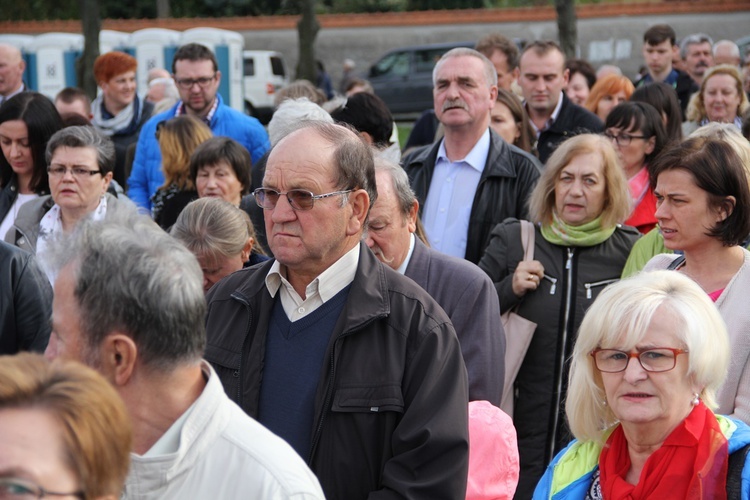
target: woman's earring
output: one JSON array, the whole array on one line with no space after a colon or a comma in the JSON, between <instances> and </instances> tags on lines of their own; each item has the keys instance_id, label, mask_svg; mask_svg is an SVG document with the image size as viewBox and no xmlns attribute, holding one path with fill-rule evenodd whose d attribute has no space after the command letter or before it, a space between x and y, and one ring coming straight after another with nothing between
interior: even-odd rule
<instances>
[{"instance_id":1,"label":"woman's earring","mask_svg":"<svg viewBox=\"0 0 750 500\"><path fill-rule=\"evenodd\" d=\"M694 393L693 395L693 399L691 401L691 405L693 406L697 406L700 402L699 395L698 393Z\"/></svg>"}]
</instances>

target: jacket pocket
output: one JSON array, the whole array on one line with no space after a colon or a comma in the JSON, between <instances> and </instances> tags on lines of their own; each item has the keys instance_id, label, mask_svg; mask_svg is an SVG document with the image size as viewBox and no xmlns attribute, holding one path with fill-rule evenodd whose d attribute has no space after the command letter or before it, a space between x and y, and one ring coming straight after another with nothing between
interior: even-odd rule
<instances>
[{"instance_id":1,"label":"jacket pocket","mask_svg":"<svg viewBox=\"0 0 750 500\"><path fill-rule=\"evenodd\" d=\"M363 387L350 387L338 388L334 394L332 406L332 411L341 412L364 412L375 413L389 411L403 413L404 409L403 395L399 386L389 386Z\"/></svg>"},{"instance_id":2,"label":"jacket pocket","mask_svg":"<svg viewBox=\"0 0 750 500\"><path fill-rule=\"evenodd\" d=\"M215 345L207 344L204 357L213 367L222 383L227 394L233 401L238 402L240 398L239 389L240 370L241 360L241 353L231 351Z\"/></svg>"},{"instance_id":3,"label":"jacket pocket","mask_svg":"<svg viewBox=\"0 0 750 500\"><path fill-rule=\"evenodd\" d=\"M593 299L593 290L597 288L601 288L605 287L610 284L617 282L621 278L614 278L610 279L602 280L595 282L587 283L583 284L586 291L586 299Z\"/></svg>"}]
</instances>

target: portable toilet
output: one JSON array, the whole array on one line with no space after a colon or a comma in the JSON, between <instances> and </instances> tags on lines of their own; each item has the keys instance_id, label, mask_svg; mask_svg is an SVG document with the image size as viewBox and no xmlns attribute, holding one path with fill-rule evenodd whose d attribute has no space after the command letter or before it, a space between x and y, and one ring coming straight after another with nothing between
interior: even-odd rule
<instances>
[{"instance_id":1,"label":"portable toilet","mask_svg":"<svg viewBox=\"0 0 750 500\"><path fill-rule=\"evenodd\" d=\"M53 99L59 91L66 87L77 87L76 60L81 54L83 50L84 39L83 35L66 33L47 33L36 36L29 46L29 61L30 71L37 91Z\"/></svg>"},{"instance_id":2,"label":"portable toilet","mask_svg":"<svg viewBox=\"0 0 750 500\"><path fill-rule=\"evenodd\" d=\"M149 69L158 68L163 68L171 72L171 68L173 57L180 43L181 32L160 28L147 28L133 32L130 36L129 44L134 50L133 54L138 62L136 80L139 91L144 92L147 87L147 77Z\"/></svg>"},{"instance_id":3,"label":"portable toilet","mask_svg":"<svg viewBox=\"0 0 750 500\"><path fill-rule=\"evenodd\" d=\"M34 37L30 35L10 34L0 34L0 43L10 45L15 47L21 51L22 57L26 63L26 67L24 71L23 80L27 89L36 90L35 74L32 75L29 58L29 46L34 39Z\"/></svg>"},{"instance_id":4,"label":"portable toilet","mask_svg":"<svg viewBox=\"0 0 750 500\"><path fill-rule=\"evenodd\" d=\"M221 75L221 79L218 91L222 96L224 103L237 110L243 112L245 108L243 94L243 59L244 37L240 34L233 31L204 27L188 29L182 34L181 44L192 43L198 43L206 46L214 52Z\"/></svg>"},{"instance_id":5,"label":"portable toilet","mask_svg":"<svg viewBox=\"0 0 750 500\"><path fill-rule=\"evenodd\" d=\"M125 52L133 56L134 56L134 49L129 46L130 35L131 34L112 30L101 30L99 38L99 52L102 54L112 51L118 51Z\"/></svg>"}]
</instances>

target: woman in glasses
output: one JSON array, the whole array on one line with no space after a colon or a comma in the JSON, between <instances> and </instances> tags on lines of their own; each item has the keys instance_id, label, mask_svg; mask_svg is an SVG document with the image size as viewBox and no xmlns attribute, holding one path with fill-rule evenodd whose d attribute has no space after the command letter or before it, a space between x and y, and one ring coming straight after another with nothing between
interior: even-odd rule
<instances>
[{"instance_id":1,"label":"woman in glasses","mask_svg":"<svg viewBox=\"0 0 750 500\"><path fill-rule=\"evenodd\" d=\"M4 102L0 110L0 170L0 239L4 237L13 225L21 207L27 202L49 194L49 187L45 149L48 141L53 134L63 128L63 123L53 103L44 95L34 92L22 92Z\"/></svg>"},{"instance_id":2,"label":"woman in glasses","mask_svg":"<svg viewBox=\"0 0 750 500\"><path fill-rule=\"evenodd\" d=\"M627 178L632 204L632 211L625 224L632 226L644 234L655 228L656 220L654 216L656 201L649 185L649 164L661 151L667 143L667 137L663 122L655 108L649 104L638 102L627 102L618 105L607 115L604 135L612 141Z\"/></svg>"},{"instance_id":3,"label":"woman in glasses","mask_svg":"<svg viewBox=\"0 0 750 500\"><path fill-rule=\"evenodd\" d=\"M115 209L119 206L123 208L134 208L129 200L113 196L107 192L112 176L115 160L115 150L111 140L89 126L74 126L60 130L49 139L46 151L47 169L51 194L26 203L19 212L14 225L6 234L5 241L43 257L51 241L73 230L79 220L89 217L98 220L104 218L109 210ZM48 271L49 280L54 283L54 275Z\"/></svg>"},{"instance_id":4,"label":"woman in glasses","mask_svg":"<svg viewBox=\"0 0 750 500\"><path fill-rule=\"evenodd\" d=\"M656 214L666 248L683 253L656 255L643 270L672 269L693 279L715 303L727 326L731 348L731 361L727 380L717 393L718 412L728 414L750 423L750 318L747 301L750 294L750 253L740 245L750 233L750 189L746 172L740 157L733 148L723 140L694 137L663 153L653 166L653 188L658 201Z\"/></svg>"},{"instance_id":5,"label":"woman in glasses","mask_svg":"<svg viewBox=\"0 0 750 500\"><path fill-rule=\"evenodd\" d=\"M0 499L75 498L85 500L116 500L120 497L129 467L132 436L130 420L124 405L113 387L96 372L80 364L68 361L47 362L41 355L22 353L15 356L0 356Z\"/></svg>"},{"instance_id":6,"label":"woman in glasses","mask_svg":"<svg viewBox=\"0 0 750 500\"><path fill-rule=\"evenodd\" d=\"M642 274L607 287L588 310L581 326L571 362L569 389L565 408L570 428L576 439L552 461L536 490L533 499L618 499L633 498L708 499L745 497L750 488L746 455L750 439L750 428L741 421L714 414L719 393L730 363L729 343L722 318L704 292L690 279L677 273L662 271Z\"/></svg>"},{"instance_id":7,"label":"woman in glasses","mask_svg":"<svg viewBox=\"0 0 750 500\"><path fill-rule=\"evenodd\" d=\"M565 399L568 364L579 325L585 311L607 284L618 280L627 257L639 234L634 228L619 225L629 213L629 198L626 181L611 142L600 136L587 134L574 137L562 143L550 158L531 196L530 207L535 237L533 261L524 260L521 223L513 218L496 226L479 265L492 279L500 295L502 313L512 309L537 325L515 381L514 422L517 430L521 467L517 498L528 498L550 460L570 439L562 414L562 403Z\"/></svg>"},{"instance_id":8,"label":"woman in glasses","mask_svg":"<svg viewBox=\"0 0 750 500\"><path fill-rule=\"evenodd\" d=\"M192 202L182 211L169 233L191 251L197 258L204 276L203 286L206 293L218 281L228 275L245 267L268 260L268 258L260 247L256 245L256 234L250 218L244 211L221 199L213 197L206 197Z\"/></svg>"},{"instance_id":9,"label":"woman in glasses","mask_svg":"<svg viewBox=\"0 0 750 500\"><path fill-rule=\"evenodd\" d=\"M165 182L151 198L152 206L152 217L163 229L168 230L174 223L180 213L188 203L198 197L194 183L191 179L190 174L189 162L192 154L199 145L212 137L212 133L209 127L195 117L188 115L183 115L161 122L157 125L156 134L162 157L162 166Z\"/></svg>"}]
</instances>

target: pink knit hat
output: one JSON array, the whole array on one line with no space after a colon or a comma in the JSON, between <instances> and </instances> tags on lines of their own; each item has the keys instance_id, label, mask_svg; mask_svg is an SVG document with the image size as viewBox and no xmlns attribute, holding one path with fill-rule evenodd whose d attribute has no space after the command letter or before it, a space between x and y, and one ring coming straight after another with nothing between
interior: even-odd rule
<instances>
[{"instance_id":1,"label":"pink knit hat","mask_svg":"<svg viewBox=\"0 0 750 500\"><path fill-rule=\"evenodd\" d=\"M470 446L469 467L466 500L497 500L512 499L519 481L519 458L516 432L511 418L501 410L486 401L471 401L469 405L469 424Z\"/></svg>"}]
</instances>

